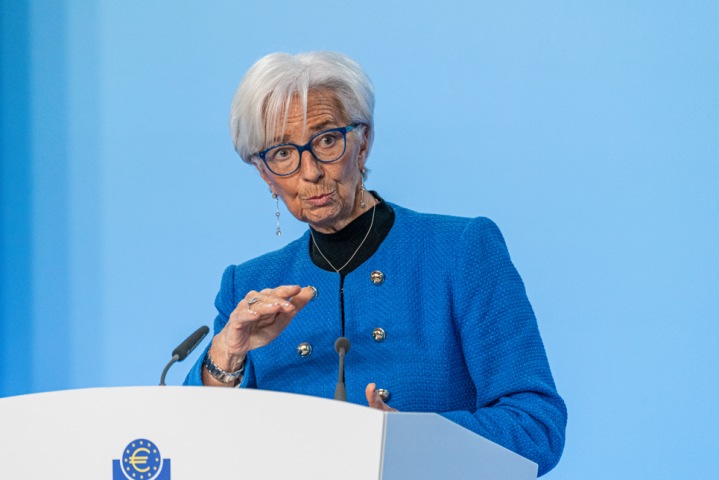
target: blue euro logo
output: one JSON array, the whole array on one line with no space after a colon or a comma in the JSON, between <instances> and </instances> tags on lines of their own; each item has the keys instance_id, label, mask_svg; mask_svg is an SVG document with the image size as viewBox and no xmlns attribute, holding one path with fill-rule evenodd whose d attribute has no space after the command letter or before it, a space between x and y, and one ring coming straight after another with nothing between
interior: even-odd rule
<instances>
[{"instance_id":1,"label":"blue euro logo","mask_svg":"<svg viewBox=\"0 0 719 480\"><path fill-rule=\"evenodd\" d=\"M169 459L163 459L156 444L146 439L138 439L129 443L123 451L121 459L113 461L113 480L169 480L170 476ZM123 475L119 478L117 470L121 471Z\"/></svg>"}]
</instances>

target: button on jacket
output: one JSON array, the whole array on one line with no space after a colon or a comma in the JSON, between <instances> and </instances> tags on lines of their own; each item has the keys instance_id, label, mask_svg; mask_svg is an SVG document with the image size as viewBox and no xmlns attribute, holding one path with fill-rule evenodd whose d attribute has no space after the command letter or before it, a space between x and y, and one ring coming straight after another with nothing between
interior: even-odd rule
<instances>
[{"instance_id":1,"label":"button on jacket","mask_svg":"<svg viewBox=\"0 0 719 480\"><path fill-rule=\"evenodd\" d=\"M557 393L535 319L521 279L513 265L501 233L491 220L481 217L475 219L418 213L389 203L395 213L395 224L374 255L344 278L345 335L353 345L345 360L345 378L348 402L366 405L365 388L371 382L392 393L387 404L401 411L437 413L539 464L539 474L545 473L557 463L563 449L567 412L563 401ZM255 388L333 398L339 366L333 343L342 335L339 274L319 269L309 258L310 231L282 249L226 269L215 304L219 312L214 325L214 335L222 330L235 307L249 291L286 285L314 286L320 292L316 300L307 304L271 344L248 353L241 388ZM187 375L185 385L201 385L202 356ZM312 346L311 356L298 356L298 345L306 342ZM385 341L377 342L373 334L378 325L387 333ZM379 285L372 280L372 272L382 272L383 282Z\"/></svg>"}]
</instances>

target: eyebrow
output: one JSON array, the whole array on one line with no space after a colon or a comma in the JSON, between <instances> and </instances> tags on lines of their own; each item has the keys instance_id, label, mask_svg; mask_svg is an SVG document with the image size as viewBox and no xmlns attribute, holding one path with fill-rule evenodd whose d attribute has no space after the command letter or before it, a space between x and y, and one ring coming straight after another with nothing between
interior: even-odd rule
<instances>
[{"instance_id":1,"label":"eyebrow","mask_svg":"<svg viewBox=\"0 0 719 480\"><path fill-rule=\"evenodd\" d=\"M336 123L332 120L327 120L312 126L307 130L313 135L326 129L328 129L327 127ZM280 138L276 136L270 144L271 145L277 145L281 144L290 143L289 140L290 135L286 133ZM336 127L330 127L333 128L338 128Z\"/></svg>"}]
</instances>

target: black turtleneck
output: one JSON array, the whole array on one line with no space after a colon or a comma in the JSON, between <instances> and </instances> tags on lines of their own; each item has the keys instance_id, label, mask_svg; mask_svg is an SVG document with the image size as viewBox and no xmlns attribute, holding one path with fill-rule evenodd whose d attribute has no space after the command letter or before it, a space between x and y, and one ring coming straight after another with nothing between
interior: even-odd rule
<instances>
[{"instance_id":1,"label":"black turtleneck","mask_svg":"<svg viewBox=\"0 0 719 480\"><path fill-rule=\"evenodd\" d=\"M312 229L312 234L317 243L317 245L310 239L310 253L311 259L315 265L326 271L335 272L325 259L322 254L339 270L350 258L355 251L358 251L349 264L339 271L342 279L366 261L376 252L394 224L395 214L392 209L375 191L370 192L377 201L376 207L369 208L338 232L329 234L322 233ZM367 238L361 248L357 250L366 234ZM373 208L377 209L374 213L374 222L372 223ZM371 224L373 229L367 234Z\"/></svg>"},{"instance_id":2,"label":"black turtleneck","mask_svg":"<svg viewBox=\"0 0 719 480\"><path fill-rule=\"evenodd\" d=\"M342 331L343 337L345 328L343 288L345 276L357 268L370 258L379 248L382 242L387 236L395 222L395 214L392 209L375 191L370 192L377 201L376 205L360 215L341 230L331 234L324 234L311 228L312 234L317 244L310 238L310 257L314 264L325 271L336 272L328 263L322 254L337 268L340 269L340 296ZM342 267L351 258L353 259L343 268ZM372 219L374 209L374 222ZM366 235L366 240L361 244Z\"/></svg>"}]
</instances>

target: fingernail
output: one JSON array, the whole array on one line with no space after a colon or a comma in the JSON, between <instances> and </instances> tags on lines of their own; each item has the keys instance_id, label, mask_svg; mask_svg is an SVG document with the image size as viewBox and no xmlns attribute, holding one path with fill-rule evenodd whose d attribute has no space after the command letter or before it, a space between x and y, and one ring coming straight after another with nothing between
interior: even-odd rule
<instances>
[{"instance_id":1,"label":"fingernail","mask_svg":"<svg viewBox=\"0 0 719 480\"><path fill-rule=\"evenodd\" d=\"M291 305L289 303L285 303L284 305L285 307L289 307Z\"/></svg>"}]
</instances>

